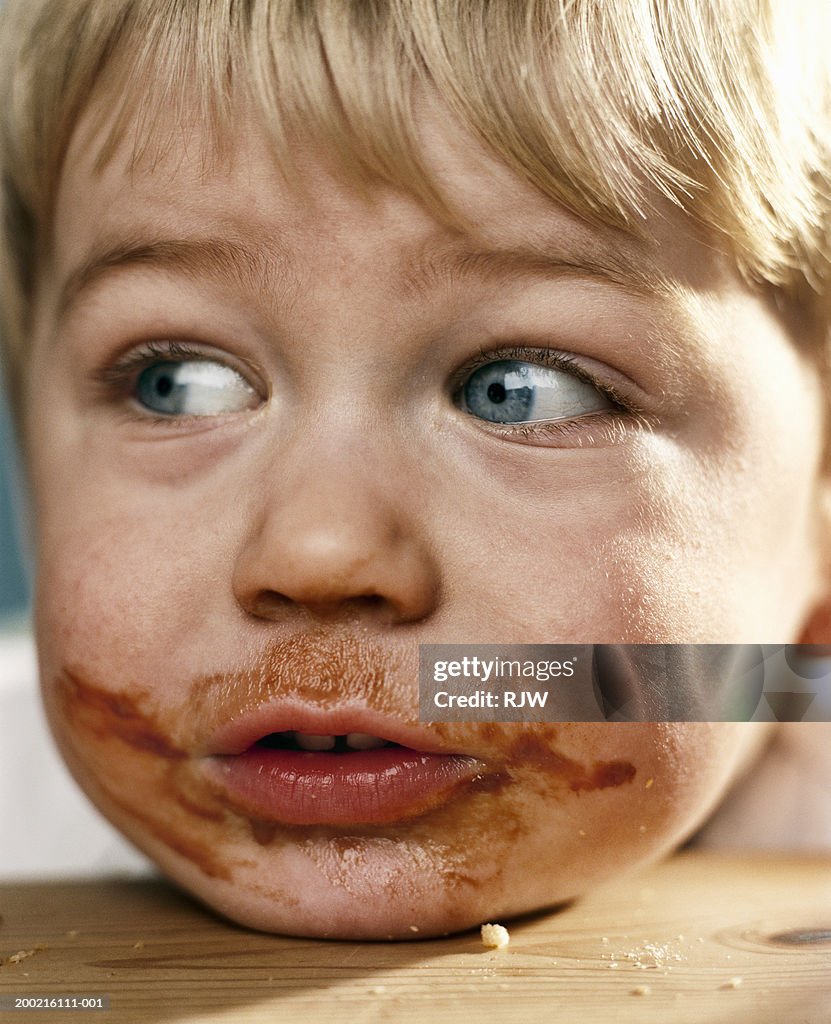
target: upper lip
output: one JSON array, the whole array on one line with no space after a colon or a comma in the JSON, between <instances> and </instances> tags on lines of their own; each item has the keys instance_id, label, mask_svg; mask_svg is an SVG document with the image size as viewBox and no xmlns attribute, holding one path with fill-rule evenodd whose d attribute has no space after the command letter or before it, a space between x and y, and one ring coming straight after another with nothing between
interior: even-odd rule
<instances>
[{"instance_id":1,"label":"upper lip","mask_svg":"<svg viewBox=\"0 0 831 1024\"><path fill-rule=\"evenodd\" d=\"M413 645L391 642L389 638L321 628L273 635L267 644L251 652L237 668L212 672L193 680L180 726L189 748L198 756L239 755L268 734L287 732L337 736L360 732L424 753L457 754L441 736L445 729L419 724L417 717L417 659Z\"/></svg>"},{"instance_id":2,"label":"upper lip","mask_svg":"<svg viewBox=\"0 0 831 1024\"><path fill-rule=\"evenodd\" d=\"M447 754L462 753L439 738L429 727L413 725L358 705L321 708L307 703L296 703L276 698L265 702L232 718L217 728L208 738L204 751L206 756L239 755L269 734L292 731L316 735L345 735L351 733L363 733L378 737L386 741L424 753Z\"/></svg>"}]
</instances>

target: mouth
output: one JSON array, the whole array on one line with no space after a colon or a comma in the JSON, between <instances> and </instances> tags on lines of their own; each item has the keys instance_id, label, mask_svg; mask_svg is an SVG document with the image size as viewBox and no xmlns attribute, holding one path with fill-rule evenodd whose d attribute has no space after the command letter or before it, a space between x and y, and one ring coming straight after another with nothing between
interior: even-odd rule
<instances>
[{"instance_id":1,"label":"mouth","mask_svg":"<svg viewBox=\"0 0 831 1024\"><path fill-rule=\"evenodd\" d=\"M273 709L263 709L221 731L212 744L214 751L202 761L206 780L232 808L258 820L289 825L326 825L337 826L385 824L417 817L445 803L487 776L486 766L476 758L441 749L427 733L381 722L367 724L367 715L317 714L274 715Z\"/></svg>"}]
</instances>

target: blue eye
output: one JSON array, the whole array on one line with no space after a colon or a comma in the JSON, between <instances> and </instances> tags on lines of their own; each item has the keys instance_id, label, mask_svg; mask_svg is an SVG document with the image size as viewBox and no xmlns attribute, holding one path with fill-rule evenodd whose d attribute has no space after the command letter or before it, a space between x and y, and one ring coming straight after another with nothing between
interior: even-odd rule
<instances>
[{"instance_id":1,"label":"blue eye","mask_svg":"<svg viewBox=\"0 0 831 1024\"><path fill-rule=\"evenodd\" d=\"M470 374L461 389L462 406L465 411L481 419L497 423L525 423L569 419L613 408L613 404L598 388L568 372L520 360L505 359L486 364Z\"/></svg>"},{"instance_id":2,"label":"blue eye","mask_svg":"<svg viewBox=\"0 0 831 1024\"><path fill-rule=\"evenodd\" d=\"M156 361L138 375L135 388L135 397L142 406L157 414L171 416L212 416L256 408L260 401L258 394L239 373L222 363L211 360Z\"/></svg>"}]
</instances>

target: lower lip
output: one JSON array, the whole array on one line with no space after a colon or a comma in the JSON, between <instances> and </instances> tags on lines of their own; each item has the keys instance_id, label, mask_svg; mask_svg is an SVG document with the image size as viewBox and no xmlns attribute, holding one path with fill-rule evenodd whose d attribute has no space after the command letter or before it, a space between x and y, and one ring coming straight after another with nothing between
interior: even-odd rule
<instances>
[{"instance_id":1,"label":"lower lip","mask_svg":"<svg viewBox=\"0 0 831 1024\"><path fill-rule=\"evenodd\" d=\"M425 753L396 746L343 754L251 748L240 755L213 757L204 764L207 778L234 807L262 820L294 825L346 825L387 823L419 815L445 802L459 790L482 775L480 762L468 757Z\"/></svg>"}]
</instances>

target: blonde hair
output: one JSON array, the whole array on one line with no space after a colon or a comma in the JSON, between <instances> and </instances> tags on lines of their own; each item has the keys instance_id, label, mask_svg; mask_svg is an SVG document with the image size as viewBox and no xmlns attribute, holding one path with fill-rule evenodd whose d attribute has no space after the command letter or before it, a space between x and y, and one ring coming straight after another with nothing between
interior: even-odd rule
<instances>
[{"instance_id":1,"label":"blonde hair","mask_svg":"<svg viewBox=\"0 0 831 1024\"><path fill-rule=\"evenodd\" d=\"M428 83L455 114L507 164L552 198L578 214L637 233L652 194L666 197L719 233L748 281L773 287L790 299L814 304L827 324L831 300L831 19L826 0L485 0L8 0L2 23L0 127L3 220L0 267L3 333L13 379L19 373L36 283L38 260L47 249L56 189L70 136L98 89L124 99L101 160L106 160L130 119L136 118L147 144L153 139L152 113L160 103L183 112L197 103L220 139L241 89L260 106L280 156L293 125L323 137L356 178L378 176L403 186L438 210L443 201L419 157L413 108L420 87Z\"/></svg>"}]
</instances>

